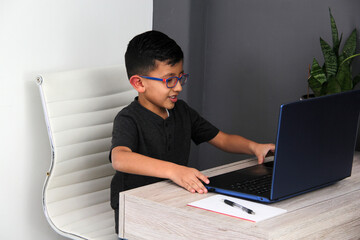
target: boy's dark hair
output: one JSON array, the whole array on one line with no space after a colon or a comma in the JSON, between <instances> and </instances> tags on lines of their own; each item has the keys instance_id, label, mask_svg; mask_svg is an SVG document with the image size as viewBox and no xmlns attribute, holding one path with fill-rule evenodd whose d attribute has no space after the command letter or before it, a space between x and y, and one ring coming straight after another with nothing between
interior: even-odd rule
<instances>
[{"instance_id":1,"label":"boy's dark hair","mask_svg":"<svg viewBox=\"0 0 360 240\"><path fill-rule=\"evenodd\" d=\"M158 31L152 30L141 34L136 36L129 42L125 56L125 63L127 71L127 74L129 78L134 75L147 75L148 73L156 68L155 60L162 61L166 61L166 63L170 65L174 65L182 60L183 60L183 53L180 47L174 40L170 38L165 34Z\"/></svg>"}]
</instances>

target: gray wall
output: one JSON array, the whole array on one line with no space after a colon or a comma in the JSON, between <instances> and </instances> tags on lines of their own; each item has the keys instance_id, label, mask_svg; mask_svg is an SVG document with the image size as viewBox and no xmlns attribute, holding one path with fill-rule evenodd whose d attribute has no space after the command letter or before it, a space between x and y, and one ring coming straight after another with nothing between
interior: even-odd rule
<instances>
[{"instance_id":1,"label":"gray wall","mask_svg":"<svg viewBox=\"0 0 360 240\"><path fill-rule=\"evenodd\" d=\"M331 37L328 8L331 8L340 33L344 33L345 40L355 26L360 31L360 0L316 0L304 0L300 1L290 0L181 0L154 0L154 9L153 28L164 32L178 41L185 53L185 71L191 74L191 78L182 95L185 100L208 120L225 132L238 134L259 142L275 142L278 114L280 104L296 100L307 91L308 67L314 57L323 62L319 41L320 36L331 44ZM208 144L203 144L198 147L193 147L190 162L192 166L203 169L231 162L248 157L221 152ZM356 74L360 73L360 60L356 59L353 66Z\"/></svg>"}]
</instances>

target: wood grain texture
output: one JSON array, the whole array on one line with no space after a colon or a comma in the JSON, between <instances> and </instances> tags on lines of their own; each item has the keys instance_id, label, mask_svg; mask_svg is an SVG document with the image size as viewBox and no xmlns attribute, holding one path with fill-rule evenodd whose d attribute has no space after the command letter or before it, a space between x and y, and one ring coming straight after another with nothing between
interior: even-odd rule
<instances>
[{"instance_id":1,"label":"wood grain texture","mask_svg":"<svg viewBox=\"0 0 360 240\"><path fill-rule=\"evenodd\" d=\"M169 181L165 181L127 191L120 193L120 237L124 237L130 240L145 239L257 239L360 239L360 153L355 153L352 176L327 187L270 205L285 209L287 213L258 223L254 223L223 215L190 207L186 204L214 195L213 193L203 194L192 194ZM213 176L256 164L255 160L249 159L203 171L207 176Z\"/></svg>"}]
</instances>

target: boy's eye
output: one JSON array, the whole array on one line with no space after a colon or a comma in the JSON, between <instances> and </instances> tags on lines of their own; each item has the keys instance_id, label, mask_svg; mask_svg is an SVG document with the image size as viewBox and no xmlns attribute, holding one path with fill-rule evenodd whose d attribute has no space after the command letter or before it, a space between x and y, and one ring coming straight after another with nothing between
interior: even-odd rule
<instances>
[{"instance_id":1,"label":"boy's eye","mask_svg":"<svg viewBox=\"0 0 360 240\"><path fill-rule=\"evenodd\" d=\"M177 82L177 78L175 77L171 77L167 79L167 83L168 87L173 87Z\"/></svg>"}]
</instances>

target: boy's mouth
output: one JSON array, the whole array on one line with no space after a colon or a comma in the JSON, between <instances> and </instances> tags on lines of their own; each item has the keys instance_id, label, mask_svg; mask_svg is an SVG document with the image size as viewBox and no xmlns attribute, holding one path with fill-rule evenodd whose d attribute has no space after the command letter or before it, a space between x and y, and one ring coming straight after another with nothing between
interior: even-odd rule
<instances>
[{"instance_id":1,"label":"boy's mouth","mask_svg":"<svg viewBox=\"0 0 360 240\"><path fill-rule=\"evenodd\" d=\"M178 96L174 95L169 97L170 99L173 103L177 102L177 97Z\"/></svg>"}]
</instances>

